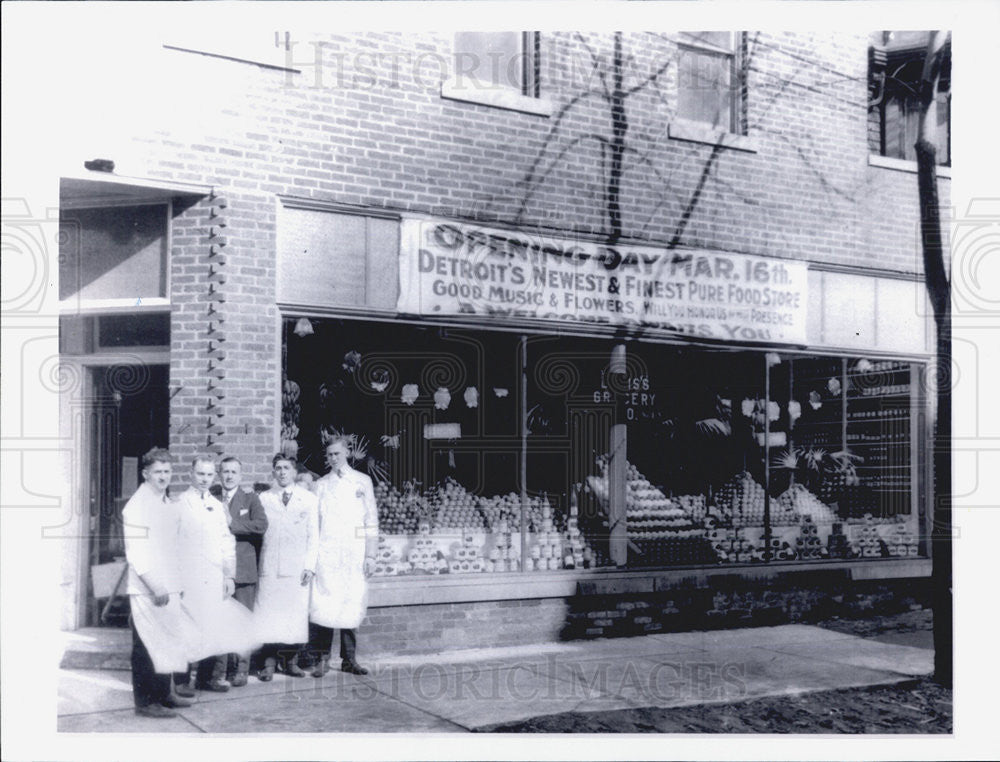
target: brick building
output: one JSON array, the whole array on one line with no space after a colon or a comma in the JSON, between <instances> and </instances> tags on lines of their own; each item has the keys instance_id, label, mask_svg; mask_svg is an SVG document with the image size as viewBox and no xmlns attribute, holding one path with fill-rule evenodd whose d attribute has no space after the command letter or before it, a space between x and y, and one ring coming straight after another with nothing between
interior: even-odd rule
<instances>
[{"instance_id":1,"label":"brick building","mask_svg":"<svg viewBox=\"0 0 1000 762\"><path fill-rule=\"evenodd\" d=\"M250 481L266 483L274 451L293 448L308 469L321 474L323 437L334 430L355 434L366 451L357 464L381 479L382 558L365 629L370 649L402 651L699 626L718 621L774 621L846 605L842 593L887 601L918 597L930 569L924 532L931 522L930 405L924 382L934 342L919 253L916 165L905 149L914 114L900 72L923 52L921 35L750 33L367 33L322 37L269 36L236 44L177 38L145 51L160 107L115 130L106 155L116 166L80 163L61 177L60 350L84 382L63 398L62 425L84 453L72 475L83 529L64 557L64 628L94 624L121 548L120 508L138 482L138 457L152 445L168 444L181 466L200 451L240 456ZM947 162L947 92L939 99L940 157ZM940 166L940 193L947 204L949 167Z\"/></svg>"}]
</instances>

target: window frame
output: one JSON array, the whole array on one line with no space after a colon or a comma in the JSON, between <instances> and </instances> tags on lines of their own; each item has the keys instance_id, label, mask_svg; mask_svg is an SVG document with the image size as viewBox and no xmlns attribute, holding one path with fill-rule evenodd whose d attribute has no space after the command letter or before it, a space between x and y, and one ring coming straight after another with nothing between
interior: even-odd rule
<instances>
[{"instance_id":1,"label":"window frame","mask_svg":"<svg viewBox=\"0 0 1000 762\"><path fill-rule=\"evenodd\" d=\"M730 96L728 126L713 124L685 116L680 113L680 97L683 85L678 75L678 100L676 114L679 121L699 125L708 130L719 131L738 136L746 136L745 112L746 94L746 74L744 64L745 31L726 31L729 36L729 45L727 49L710 42L694 39L694 32L685 32L680 34L677 41L678 59L686 52L702 56L725 57L729 59L729 86Z\"/></svg>"},{"instance_id":2,"label":"window frame","mask_svg":"<svg viewBox=\"0 0 1000 762\"><path fill-rule=\"evenodd\" d=\"M457 74L456 69L456 57L460 52L457 43L458 32L452 33L448 73L441 85L441 95L443 99L494 107L541 116L550 116L554 110L552 102L541 94L541 33L537 31L521 31L519 40L520 46L519 54L522 58L522 80L520 89L492 81L489 86L470 86L469 78L478 79L475 74Z\"/></svg>"},{"instance_id":3,"label":"window frame","mask_svg":"<svg viewBox=\"0 0 1000 762\"><path fill-rule=\"evenodd\" d=\"M156 311L162 312L171 305L171 290L172 284L170 258L172 247L173 198L165 198L161 200L146 200L139 202L129 199L94 202L84 201L60 204L60 214L70 211L148 206L162 206L164 210L164 252L161 264L164 274L164 296L148 297L138 297L139 303L132 297L116 298L82 299L74 295L66 299L59 300L58 305L60 314L81 314Z\"/></svg>"},{"instance_id":4,"label":"window frame","mask_svg":"<svg viewBox=\"0 0 1000 762\"><path fill-rule=\"evenodd\" d=\"M916 99L918 94L912 93L908 99L906 89L919 84L919 80L914 78L898 79L889 75L909 66L921 70L926 46L910 44L893 46L883 32L883 43L869 45L869 57L868 77L870 91L879 93L877 101L869 106L869 115L876 114L878 121L878 152L873 151L872 140L868 141L869 165L906 170L916 166L916 158L907 156L907 150L912 151L912 146L902 145L902 157L888 152L888 136L890 126L887 119L887 107L890 102L897 104L897 109L906 112L905 116L895 118L893 128L906 130L905 123L911 117L906 110L907 103ZM935 109L944 101L947 105L947 116L943 124L947 132L943 140L946 150L946 161L941 161L940 148L943 141L937 140L939 151L937 166L938 173L950 176L952 157L951 88L949 76L947 89L940 89L941 77L935 97ZM950 60L950 45L945 54ZM936 130L942 129L938 122Z\"/></svg>"}]
</instances>

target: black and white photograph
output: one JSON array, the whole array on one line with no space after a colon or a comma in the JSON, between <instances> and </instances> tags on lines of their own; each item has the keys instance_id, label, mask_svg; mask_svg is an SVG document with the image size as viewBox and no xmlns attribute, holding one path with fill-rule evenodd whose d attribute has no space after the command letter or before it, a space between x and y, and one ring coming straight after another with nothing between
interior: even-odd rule
<instances>
[{"instance_id":1,"label":"black and white photograph","mask_svg":"<svg viewBox=\"0 0 1000 762\"><path fill-rule=\"evenodd\" d=\"M4 4L3 341L3 717L9 759L343 758L988 759L992 657L999 417L990 367L997 346L1000 219L990 64L1000 4L790 3L24 3Z\"/></svg>"}]
</instances>

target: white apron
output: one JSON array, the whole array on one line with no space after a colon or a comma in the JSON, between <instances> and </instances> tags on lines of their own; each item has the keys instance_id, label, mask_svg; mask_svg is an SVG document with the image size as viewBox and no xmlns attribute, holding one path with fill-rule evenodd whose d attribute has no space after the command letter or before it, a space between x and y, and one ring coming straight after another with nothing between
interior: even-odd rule
<instances>
[{"instance_id":1,"label":"white apron","mask_svg":"<svg viewBox=\"0 0 1000 762\"><path fill-rule=\"evenodd\" d=\"M155 606L152 595L130 595L131 614L134 625L151 658L155 673L170 673L187 672L189 663L203 657L197 655L200 648L200 632L196 623L182 603L179 594L173 593L165 606Z\"/></svg>"},{"instance_id":2,"label":"white apron","mask_svg":"<svg viewBox=\"0 0 1000 762\"><path fill-rule=\"evenodd\" d=\"M308 641L309 595L310 587L300 584L303 570L315 570L318 539L318 517L316 496L301 487L294 486L287 506L282 503L281 490L274 488L260 496L268 521L268 528L263 537L258 583L257 600L254 612L256 632L262 643L300 644Z\"/></svg>"},{"instance_id":3,"label":"white apron","mask_svg":"<svg viewBox=\"0 0 1000 762\"><path fill-rule=\"evenodd\" d=\"M178 502L181 513L179 548L181 563L181 577L184 593L183 604L198 625L199 634L191 661L195 661L210 656L228 653L246 653L255 649L262 642L255 636L253 619L248 609L234 599L225 595L225 579L235 577L235 539L229 530L225 509L220 502L207 493L203 499L193 488L182 494Z\"/></svg>"},{"instance_id":4,"label":"white apron","mask_svg":"<svg viewBox=\"0 0 1000 762\"><path fill-rule=\"evenodd\" d=\"M181 598L182 585L179 556L180 523L181 515L178 503L156 494L148 485L142 484L123 509L123 520L126 556L129 563L128 589L132 620L139 635L150 656L155 671L159 673L186 672L200 646L199 628ZM139 575L144 575L170 595L165 606L156 606L149 588Z\"/></svg>"},{"instance_id":5,"label":"white apron","mask_svg":"<svg viewBox=\"0 0 1000 762\"><path fill-rule=\"evenodd\" d=\"M317 495L319 499L320 527L319 554L310 607L310 620L326 627L354 629L361 624L367 610L367 583L364 570L367 537L377 537L377 513L371 478L347 467L342 478L330 473L318 481Z\"/></svg>"}]
</instances>

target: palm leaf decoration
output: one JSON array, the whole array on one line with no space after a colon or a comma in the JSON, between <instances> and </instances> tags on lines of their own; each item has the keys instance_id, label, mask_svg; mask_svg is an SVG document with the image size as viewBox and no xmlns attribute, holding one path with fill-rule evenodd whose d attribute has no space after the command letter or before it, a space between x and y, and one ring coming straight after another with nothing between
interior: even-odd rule
<instances>
[{"instance_id":1,"label":"palm leaf decoration","mask_svg":"<svg viewBox=\"0 0 1000 762\"><path fill-rule=\"evenodd\" d=\"M786 470L794 472L799 468L800 462L800 451L794 448L790 448L776 454L772 460L772 467Z\"/></svg>"},{"instance_id":2,"label":"palm leaf decoration","mask_svg":"<svg viewBox=\"0 0 1000 762\"><path fill-rule=\"evenodd\" d=\"M729 436L731 432L731 428L729 423L718 418L707 418L696 421L694 425L697 432L702 435L707 436Z\"/></svg>"},{"instance_id":3,"label":"palm leaf decoration","mask_svg":"<svg viewBox=\"0 0 1000 762\"><path fill-rule=\"evenodd\" d=\"M817 472L821 471L828 456L827 452L821 448L811 448L804 453L803 458L807 469L811 471Z\"/></svg>"}]
</instances>

